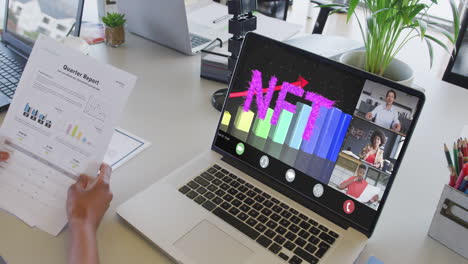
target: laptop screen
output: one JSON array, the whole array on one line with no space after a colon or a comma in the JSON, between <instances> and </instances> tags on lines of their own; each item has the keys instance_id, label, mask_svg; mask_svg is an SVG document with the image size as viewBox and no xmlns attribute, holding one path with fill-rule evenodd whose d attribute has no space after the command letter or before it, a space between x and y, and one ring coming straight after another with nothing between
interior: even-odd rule
<instances>
[{"instance_id":1,"label":"laptop screen","mask_svg":"<svg viewBox=\"0 0 468 264\"><path fill-rule=\"evenodd\" d=\"M8 32L24 42L32 46L39 34L43 34L55 39L59 40L67 36L68 32L70 32L76 21L77 14L80 7L80 0L58 0L54 1L48 0L9 0L6 28Z\"/></svg>"},{"instance_id":2,"label":"laptop screen","mask_svg":"<svg viewBox=\"0 0 468 264\"><path fill-rule=\"evenodd\" d=\"M380 206L386 197L387 186L392 182L399 161L423 102L417 97L366 78L366 74L327 62L319 57L275 41L251 33L246 39L231 83L227 101L220 122L214 145L222 150L306 197L322 205L343 217L368 230L374 226ZM368 77L378 81L380 78Z\"/></svg>"}]
</instances>

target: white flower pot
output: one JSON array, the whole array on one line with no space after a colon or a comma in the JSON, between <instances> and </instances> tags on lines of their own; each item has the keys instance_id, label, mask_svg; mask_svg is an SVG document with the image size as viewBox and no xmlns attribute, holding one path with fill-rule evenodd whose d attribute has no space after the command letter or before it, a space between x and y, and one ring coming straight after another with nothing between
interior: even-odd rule
<instances>
[{"instance_id":1,"label":"white flower pot","mask_svg":"<svg viewBox=\"0 0 468 264\"><path fill-rule=\"evenodd\" d=\"M388 67L383 76L383 77L409 87L412 87L414 77L414 73L410 66L402 61L394 58ZM350 51L343 54L341 56L339 59L340 62L359 69L364 70L365 64L366 52L363 50L356 50L354 51Z\"/></svg>"}]
</instances>

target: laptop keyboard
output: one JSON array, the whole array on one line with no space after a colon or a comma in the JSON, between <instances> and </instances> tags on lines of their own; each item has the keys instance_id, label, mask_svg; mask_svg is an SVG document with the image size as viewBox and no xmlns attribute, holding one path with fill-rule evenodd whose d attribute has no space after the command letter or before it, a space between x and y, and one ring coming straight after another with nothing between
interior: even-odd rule
<instances>
[{"instance_id":1,"label":"laptop keyboard","mask_svg":"<svg viewBox=\"0 0 468 264\"><path fill-rule=\"evenodd\" d=\"M180 192L240 231L288 263L292 264L309 263L317 264L339 236L338 234L329 229L277 199L248 183L244 180L217 165L213 166L180 188Z\"/></svg>"},{"instance_id":2,"label":"laptop keyboard","mask_svg":"<svg viewBox=\"0 0 468 264\"><path fill-rule=\"evenodd\" d=\"M7 55L0 51L0 62L1 66L0 71L0 91L2 92L10 98L13 98L17 85L21 77L23 70L23 66L18 63Z\"/></svg>"},{"instance_id":3,"label":"laptop keyboard","mask_svg":"<svg viewBox=\"0 0 468 264\"><path fill-rule=\"evenodd\" d=\"M196 35L190 34L190 39L192 48L194 48L207 43L211 41L210 40L206 38L201 37Z\"/></svg>"}]
</instances>

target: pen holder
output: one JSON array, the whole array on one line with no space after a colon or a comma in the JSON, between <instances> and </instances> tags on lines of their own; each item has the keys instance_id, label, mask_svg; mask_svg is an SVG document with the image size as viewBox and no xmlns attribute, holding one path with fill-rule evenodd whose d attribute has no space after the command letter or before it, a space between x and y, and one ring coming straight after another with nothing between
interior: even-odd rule
<instances>
[{"instance_id":1,"label":"pen holder","mask_svg":"<svg viewBox=\"0 0 468 264\"><path fill-rule=\"evenodd\" d=\"M450 249L468 259L468 195L447 185L445 185L431 224L428 235Z\"/></svg>"}]
</instances>

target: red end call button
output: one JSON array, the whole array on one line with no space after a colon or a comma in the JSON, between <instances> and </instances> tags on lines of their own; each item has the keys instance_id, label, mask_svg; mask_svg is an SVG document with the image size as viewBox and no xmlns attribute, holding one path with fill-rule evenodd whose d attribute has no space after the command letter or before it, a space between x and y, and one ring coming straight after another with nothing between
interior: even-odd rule
<instances>
[{"instance_id":1,"label":"red end call button","mask_svg":"<svg viewBox=\"0 0 468 264\"><path fill-rule=\"evenodd\" d=\"M354 203L352 200L346 200L343 205L343 209L346 214L350 214L354 212L355 208L355 204Z\"/></svg>"}]
</instances>

